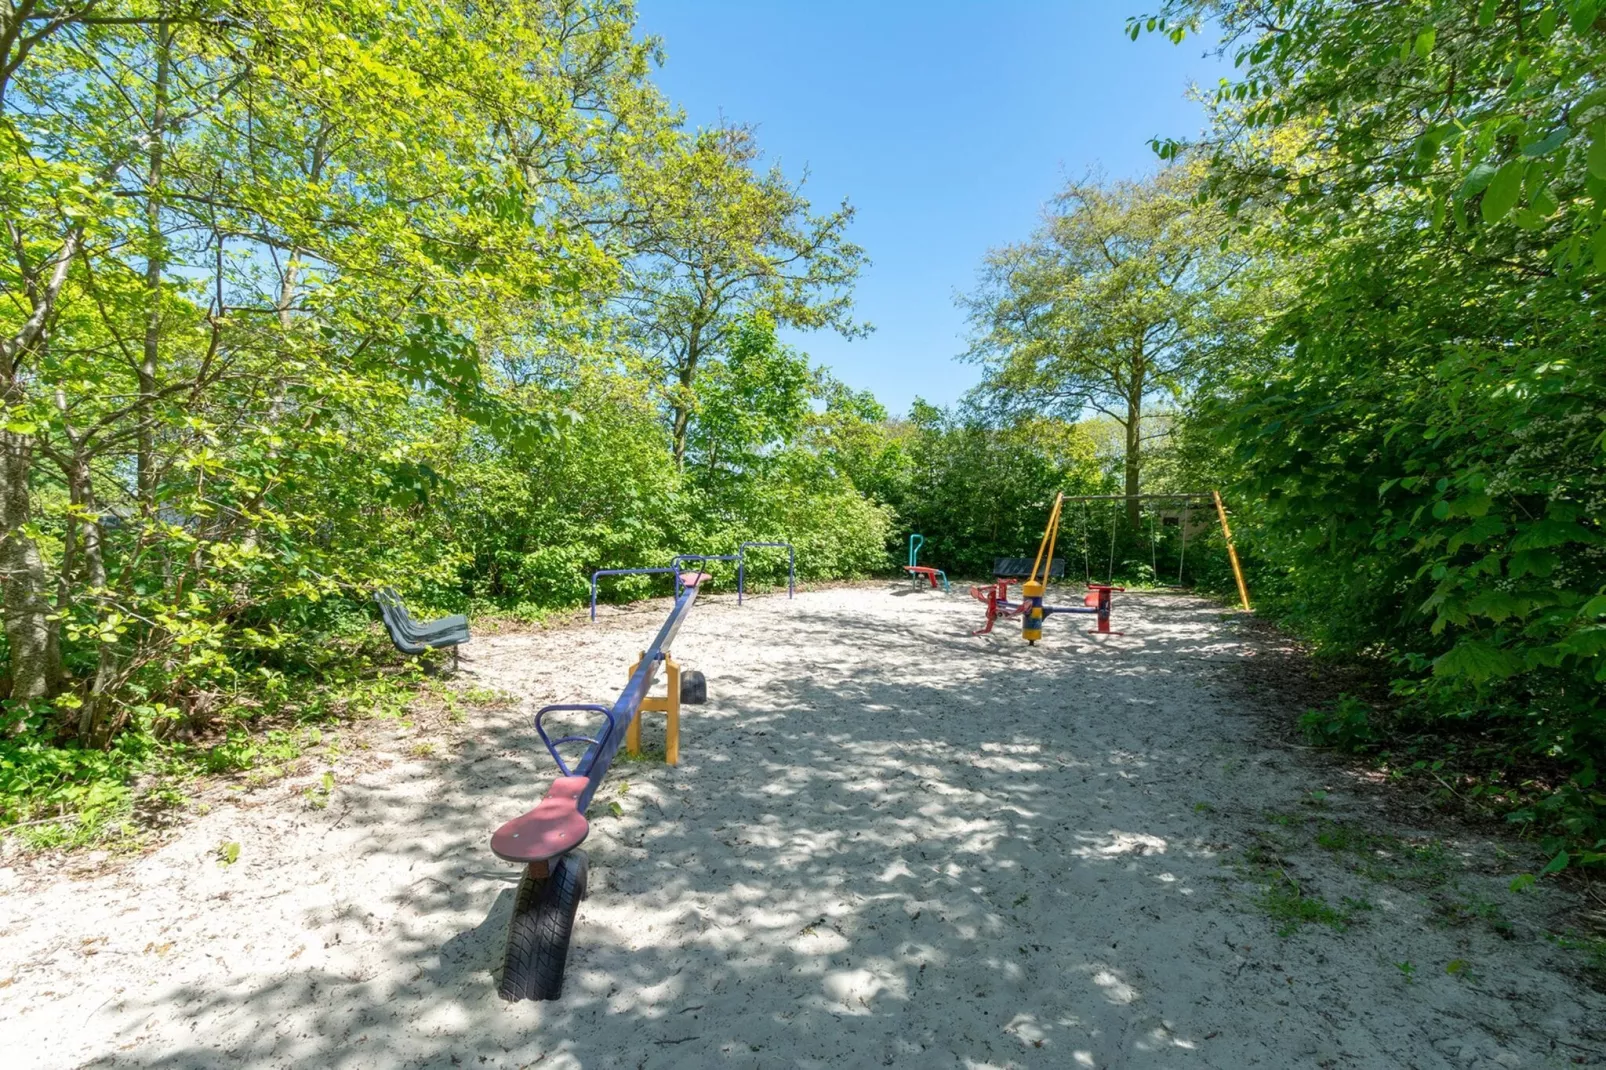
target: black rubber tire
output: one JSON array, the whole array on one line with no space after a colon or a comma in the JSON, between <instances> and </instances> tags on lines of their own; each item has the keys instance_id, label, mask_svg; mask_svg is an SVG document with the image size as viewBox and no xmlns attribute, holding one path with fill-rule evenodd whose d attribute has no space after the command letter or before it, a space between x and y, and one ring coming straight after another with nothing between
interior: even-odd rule
<instances>
[{"instance_id":1,"label":"black rubber tire","mask_svg":"<svg viewBox=\"0 0 1606 1070\"><path fill-rule=\"evenodd\" d=\"M701 705L707 703L707 683L704 674L699 671L691 670L681 672L680 681L680 700L682 704L693 705Z\"/></svg>"},{"instance_id":2,"label":"black rubber tire","mask_svg":"<svg viewBox=\"0 0 1606 1070\"><path fill-rule=\"evenodd\" d=\"M587 891L588 859L586 853L576 850L564 855L545 878L533 876L528 867L519 886L507 939L500 990L503 1000L555 1000L561 997L565 966L576 912Z\"/></svg>"}]
</instances>

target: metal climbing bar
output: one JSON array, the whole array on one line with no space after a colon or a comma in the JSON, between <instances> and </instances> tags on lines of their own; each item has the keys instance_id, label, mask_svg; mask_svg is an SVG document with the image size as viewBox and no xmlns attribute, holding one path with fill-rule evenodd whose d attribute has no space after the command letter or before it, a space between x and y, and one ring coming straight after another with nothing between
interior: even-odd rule
<instances>
[{"instance_id":1,"label":"metal climbing bar","mask_svg":"<svg viewBox=\"0 0 1606 1070\"><path fill-rule=\"evenodd\" d=\"M590 619L595 622L596 616L598 585L599 577L626 575L672 573L676 575L677 596L681 588L678 569L671 567L656 568L606 569L599 570L593 573L591 579L590 604Z\"/></svg>"},{"instance_id":2,"label":"metal climbing bar","mask_svg":"<svg viewBox=\"0 0 1606 1070\"><path fill-rule=\"evenodd\" d=\"M671 567L677 570L676 593L678 597L682 589L679 577L679 570L684 562L693 561L704 564L710 561L739 561L740 554L723 555L679 554L674 557L671 562Z\"/></svg>"},{"instance_id":3,"label":"metal climbing bar","mask_svg":"<svg viewBox=\"0 0 1606 1070\"><path fill-rule=\"evenodd\" d=\"M769 542L751 541L742 543L738 550L738 605L742 604L744 596L745 572L745 553L748 548L786 548L789 554L789 572L788 597L793 598L795 591L795 552L790 542Z\"/></svg>"}]
</instances>

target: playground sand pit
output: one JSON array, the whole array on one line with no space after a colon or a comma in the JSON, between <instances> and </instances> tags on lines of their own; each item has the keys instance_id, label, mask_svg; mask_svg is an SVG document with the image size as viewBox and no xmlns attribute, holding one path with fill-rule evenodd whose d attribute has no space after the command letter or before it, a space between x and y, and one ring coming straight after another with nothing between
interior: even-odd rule
<instances>
[{"instance_id":1,"label":"playground sand pit","mask_svg":"<svg viewBox=\"0 0 1606 1070\"><path fill-rule=\"evenodd\" d=\"M1114 636L1087 635L1088 618L1052 618L1035 649L1006 621L994 637L971 637L981 607L964 596L887 585L758 598L739 608L724 594L698 602L673 649L679 662L707 673L710 701L684 715L681 765L620 761L592 807L590 896L579 913L561 1002L504 1004L496 983L518 872L488 852L490 831L536 802L552 774L529 717L541 703L610 701L665 613L662 601L608 611L595 626L476 638L463 673L519 701L428 730L376 728L336 761L333 792L318 798L319 768L195 815L164 846L136 859L75 860L73 875L33 859L0 871L0 1049L5 1067L1061 1067L1170 1066L1543 1067L1606 1063L1606 998L1582 980L1583 956L1546 938L1575 905L1548 882L1520 896L1507 886L1535 861L1520 848L1452 827L1403 827L1382 790L1316 754L1278 743L1243 697L1242 669L1267 643L1218 606L1184 595L1117 596ZM648 715L646 745L662 745L662 716ZM239 858L220 865L219 846L233 842Z\"/></svg>"}]
</instances>

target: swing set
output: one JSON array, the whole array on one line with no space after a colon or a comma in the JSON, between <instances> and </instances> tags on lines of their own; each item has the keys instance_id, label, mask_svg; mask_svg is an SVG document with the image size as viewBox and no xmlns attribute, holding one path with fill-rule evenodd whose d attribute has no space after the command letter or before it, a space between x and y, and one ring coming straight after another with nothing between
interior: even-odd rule
<instances>
[{"instance_id":1,"label":"swing set","mask_svg":"<svg viewBox=\"0 0 1606 1070\"><path fill-rule=\"evenodd\" d=\"M1151 555L1151 573L1159 580L1158 551L1161 539L1157 519L1164 511L1161 505L1170 504L1176 516L1180 542L1175 583L1165 586L1180 587L1183 583L1190 532L1194 530L1192 515L1195 511L1207 514L1213 508L1220 525L1242 607L1246 612L1251 610L1250 598L1223 501L1217 490L1206 493L1163 493L1132 495L1086 495L1065 497L1065 502L1082 504L1081 543L1083 553L1085 578L1091 583L1092 502L1109 502L1109 545L1105 576L1113 576L1117 543L1116 504L1125 502L1152 503L1148 511L1148 530Z\"/></svg>"}]
</instances>

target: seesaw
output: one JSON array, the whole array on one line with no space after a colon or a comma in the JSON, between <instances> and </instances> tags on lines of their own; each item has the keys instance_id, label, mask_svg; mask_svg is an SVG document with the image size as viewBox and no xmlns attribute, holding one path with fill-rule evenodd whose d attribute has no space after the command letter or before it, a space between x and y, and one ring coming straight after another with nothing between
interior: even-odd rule
<instances>
[{"instance_id":1,"label":"seesaw","mask_svg":"<svg viewBox=\"0 0 1606 1070\"><path fill-rule=\"evenodd\" d=\"M505 1000L555 1000L561 996L565 964L576 911L586 893L588 866L587 854L577 849L590 832L586 811L622 744L632 756L640 751L640 715L644 710L667 713L666 760L677 764L680 705L706 702L706 680L700 672L683 671L669 654L671 644L690 611L707 576L701 572L677 574L678 594L666 621L630 670L627 684L613 704L553 704L542 707L535 716L535 728L560 771L541 801L529 812L502 825L491 837L491 849L501 859L524 865L508 933L500 992ZM597 713L603 719L595 735L551 738L543 725L546 715L557 712ZM560 750L567 744L588 745L572 768ZM654 697L651 693L660 667L667 671L667 694Z\"/></svg>"},{"instance_id":2,"label":"seesaw","mask_svg":"<svg viewBox=\"0 0 1606 1070\"><path fill-rule=\"evenodd\" d=\"M996 576L999 566L995 566L995 583L988 585L971 587L971 594L987 606L985 625L971 634L989 634L998 618L1020 616L1022 620L1022 636L1031 646L1041 639L1044 619L1054 614L1093 615L1098 620L1093 632L1099 634L1114 634L1109 627L1113 593L1125 588L1102 584L1088 584L1089 591L1080 606L1058 606L1045 603L1047 583L1057 564L1053 556L1062 510L1064 494L1056 497L1037 555L1021 585L1022 595L1020 602L1009 601L1009 588L1016 580L1008 576Z\"/></svg>"}]
</instances>

